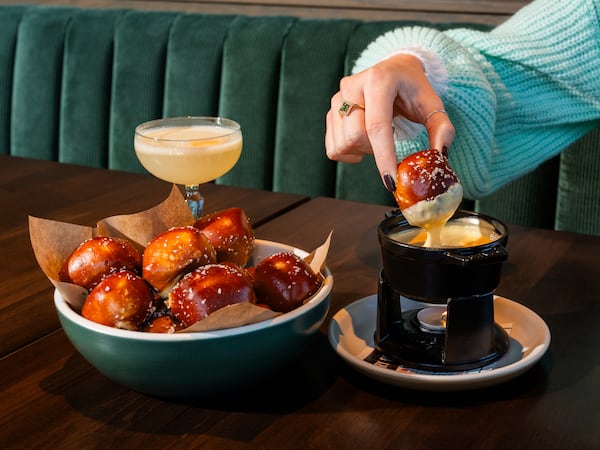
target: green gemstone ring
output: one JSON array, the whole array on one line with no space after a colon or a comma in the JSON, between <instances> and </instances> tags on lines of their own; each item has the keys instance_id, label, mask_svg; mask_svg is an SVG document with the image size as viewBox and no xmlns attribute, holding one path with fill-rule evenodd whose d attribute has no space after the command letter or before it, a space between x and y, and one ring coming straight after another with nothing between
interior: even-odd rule
<instances>
[{"instance_id":1,"label":"green gemstone ring","mask_svg":"<svg viewBox=\"0 0 600 450\"><path fill-rule=\"evenodd\" d=\"M364 106L359 104L346 102L347 101L343 101L342 105L339 109L339 111L340 117L347 116L348 116L353 109L356 108L364 110L365 108Z\"/></svg>"}]
</instances>

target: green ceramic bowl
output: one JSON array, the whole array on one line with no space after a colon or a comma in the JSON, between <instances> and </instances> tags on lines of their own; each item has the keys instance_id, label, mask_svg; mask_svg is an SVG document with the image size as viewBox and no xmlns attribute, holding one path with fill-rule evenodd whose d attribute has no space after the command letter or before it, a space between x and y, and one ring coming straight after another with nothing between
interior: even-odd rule
<instances>
[{"instance_id":1,"label":"green ceramic bowl","mask_svg":"<svg viewBox=\"0 0 600 450\"><path fill-rule=\"evenodd\" d=\"M64 300L59 292L55 290L54 301L62 327L77 350L98 370L113 381L137 391L152 395L169 398L213 395L237 389L266 377L292 360L301 351L309 336L317 332L328 312L333 281L330 270L326 268L323 273L327 279L320 291L307 303L292 311L262 322L234 328L209 332L160 334L123 330L101 325L86 319L72 309ZM283 244L267 241L257 240L251 264L255 264L267 256L280 251L291 251L304 258L306 252Z\"/></svg>"}]
</instances>

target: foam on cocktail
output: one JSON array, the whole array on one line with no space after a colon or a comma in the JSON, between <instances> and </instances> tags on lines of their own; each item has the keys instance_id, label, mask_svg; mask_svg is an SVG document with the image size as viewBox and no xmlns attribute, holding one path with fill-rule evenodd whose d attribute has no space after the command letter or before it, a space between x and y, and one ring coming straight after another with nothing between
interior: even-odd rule
<instances>
[{"instance_id":1,"label":"foam on cocktail","mask_svg":"<svg viewBox=\"0 0 600 450\"><path fill-rule=\"evenodd\" d=\"M207 125L160 127L144 130L144 136L135 135L135 149L141 164L151 173L159 178L173 183L187 185L196 185L211 181L228 172L236 163L241 155L242 145L242 137L241 132L217 126Z\"/></svg>"}]
</instances>

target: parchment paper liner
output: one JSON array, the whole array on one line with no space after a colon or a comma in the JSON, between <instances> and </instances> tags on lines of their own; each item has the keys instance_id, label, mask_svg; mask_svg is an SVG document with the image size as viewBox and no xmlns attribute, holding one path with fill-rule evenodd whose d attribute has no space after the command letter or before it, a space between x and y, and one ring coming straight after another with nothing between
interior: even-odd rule
<instances>
[{"instance_id":1,"label":"parchment paper liner","mask_svg":"<svg viewBox=\"0 0 600 450\"><path fill-rule=\"evenodd\" d=\"M58 274L64 261L84 240L97 236L109 236L125 238L131 241L141 252L156 235L174 226L192 225L195 221L179 189L174 185L168 197L156 207L137 213L109 217L98 221L95 228L29 216L29 229L31 244L37 261L41 269L66 302L76 311L80 311L88 293L86 289L76 285L59 281ZM180 332L193 332L214 330L246 325L269 319L281 314L255 305L243 303L231 305L216 311L202 320ZM331 232L325 242L305 258L315 273L320 273L325 266L331 237ZM319 292L332 281L330 276L322 282ZM310 301L315 294L304 302Z\"/></svg>"}]
</instances>

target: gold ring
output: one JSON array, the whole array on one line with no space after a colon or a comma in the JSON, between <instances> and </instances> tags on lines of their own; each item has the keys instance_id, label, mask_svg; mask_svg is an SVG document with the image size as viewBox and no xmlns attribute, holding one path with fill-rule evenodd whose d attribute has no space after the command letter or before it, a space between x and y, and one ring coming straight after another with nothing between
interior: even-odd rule
<instances>
[{"instance_id":1,"label":"gold ring","mask_svg":"<svg viewBox=\"0 0 600 450\"><path fill-rule=\"evenodd\" d=\"M442 113L448 115L446 111L443 109L437 109L439 110L434 110L429 113L425 118L423 124L426 124L429 119L435 114L438 113Z\"/></svg>"},{"instance_id":2,"label":"gold ring","mask_svg":"<svg viewBox=\"0 0 600 450\"><path fill-rule=\"evenodd\" d=\"M340 117L347 116L349 115L354 108L356 108L364 110L365 108L364 106L359 104L346 102L347 101L343 101L342 105L339 109L339 111Z\"/></svg>"}]
</instances>

